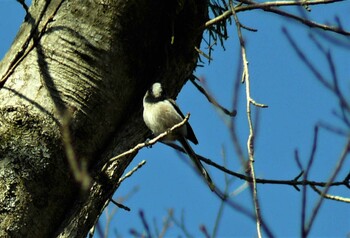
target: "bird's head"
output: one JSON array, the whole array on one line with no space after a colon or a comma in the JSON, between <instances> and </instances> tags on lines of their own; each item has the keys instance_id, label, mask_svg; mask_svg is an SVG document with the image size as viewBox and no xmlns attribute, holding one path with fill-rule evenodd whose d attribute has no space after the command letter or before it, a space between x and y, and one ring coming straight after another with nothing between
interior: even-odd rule
<instances>
[{"instance_id":1,"label":"bird's head","mask_svg":"<svg viewBox=\"0 0 350 238\"><path fill-rule=\"evenodd\" d=\"M165 96L164 93L161 83L157 82L153 84L146 93L145 97L144 99L150 102L158 101L163 100Z\"/></svg>"}]
</instances>

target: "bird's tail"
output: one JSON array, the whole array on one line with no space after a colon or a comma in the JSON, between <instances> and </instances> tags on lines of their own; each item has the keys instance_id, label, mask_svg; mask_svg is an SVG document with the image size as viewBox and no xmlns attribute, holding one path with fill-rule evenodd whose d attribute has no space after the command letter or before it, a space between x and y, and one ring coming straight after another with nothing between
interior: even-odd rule
<instances>
[{"instance_id":1,"label":"bird's tail","mask_svg":"<svg viewBox=\"0 0 350 238\"><path fill-rule=\"evenodd\" d=\"M206 182L212 191L214 191L215 187L208 173L198 158L196 154L191 147L188 142L184 137L180 137L179 141L185 150L186 152L193 162L196 168L199 172L204 178Z\"/></svg>"}]
</instances>

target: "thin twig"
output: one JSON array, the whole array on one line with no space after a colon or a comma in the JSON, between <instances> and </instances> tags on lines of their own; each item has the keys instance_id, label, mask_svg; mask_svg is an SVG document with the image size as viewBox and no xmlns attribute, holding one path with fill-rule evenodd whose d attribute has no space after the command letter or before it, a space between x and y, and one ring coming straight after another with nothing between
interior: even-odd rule
<instances>
[{"instance_id":1,"label":"thin twig","mask_svg":"<svg viewBox=\"0 0 350 238\"><path fill-rule=\"evenodd\" d=\"M349 132L344 129L330 124L326 122L322 122L322 121L317 124L319 127L331 132L340 136L344 136L346 137L350 136L350 132Z\"/></svg>"},{"instance_id":2,"label":"thin twig","mask_svg":"<svg viewBox=\"0 0 350 238\"><path fill-rule=\"evenodd\" d=\"M326 25L328 24L323 24L313 21L307 19L302 17L297 16L293 14L283 11L279 9L269 7L267 8L263 8L264 11L271 12L297 21L311 28L318 28L323 30L328 31L334 32L345 36L349 36L350 34L350 32L345 30L342 28L334 26Z\"/></svg>"},{"instance_id":3,"label":"thin twig","mask_svg":"<svg viewBox=\"0 0 350 238\"><path fill-rule=\"evenodd\" d=\"M262 238L261 229L262 218L261 216L260 207L257 192L257 187L254 168L254 132L253 125L251 117L251 105L253 100L250 95L250 83L248 63L246 52L245 43L242 34L241 29L241 25L237 16L235 10L231 1L230 0L230 5L233 17L236 24L238 36L241 48L241 52L243 61L243 71L242 82L245 82L246 86L246 99L247 103L246 106L246 110L249 127L249 135L247 143L248 156L249 160L249 173L252 178L251 189L255 211L256 221L257 234L259 238Z\"/></svg>"},{"instance_id":4,"label":"thin twig","mask_svg":"<svg viewBox=\"0 0 350 238\"><path fill-rule=\"evenodd\" d=\"M304 233L306 238L309 233L311 229L317 215L324 200L325 196L328 192L330 188L330 185L335 179L343 165L350 151L350 138L349 138L340 156L337 164L333 172L328 181L327 185L323 191L318 201L314 207L311 216L306 225Z\"/></svg>"},{"instance_id":5,"label":"thin twig","mask_svg":"<svg viewBox=\"0 0 350 238\"><path fill-rule=\"evenodd\" d=\"M118 202L111 198L106 202L104 208L100 210L105 212L106 217L104 233L101 231L99 231L100 237L102 237L106 238L110 236L109 233L109 231L112 219L117 211L118 211L118 208L121 208L125 210L130 211L131 209L121 204L127 200L138 191L138 187L137 186L132 188L132 190L122 197L118 199ZM109 213L108 211L108 207L109 201L110 201L117 206L113 208L112 212ZM95 226L101 230L99 221Z\"/></svg>"},{"instance_id":6,"label":"thin twig","mask_svg":"<svg viewBox=\"0 0 350 238\"><path fill-rule=\"evenodd\" d=\"M230 111L224 107L219 104L214 97L213 97L202 87L195 81L195 79L199 80L198 77L194 76L190 78L190 79L194 86L206 97L209 102L213 104L213 105L219 109L225 114L231 117L232 117L236 116L237 112L237 111L233 109L234 110Z\"/></svg>"},{"instance_id":7,"label":"thin twig","mask_svg":"<svg viewBox=\"0 0 350 238\"><path fill-rule=\"evenodd\" d=\"M227 205L236 211L237 211L251 219L255 221L256 221L256 215L249 210L251 209L247 209L241 205L231 199L229 199L229 195L222 192L222 190L221 192L217 186L215 189L215 193L221 200L225 202L226 206ZM275 237L272 232L269 228L265 223L264 220L261 220L261 224L260 224L264 231L267 237Z\"/></svg>"},{"instance_id":8,"label":"thin twig","mask_svg":"<svg viewBox=\"0 0 350 238\"><path fill-rule=\"evenodd\" d=\"M298 167L301 171L304 171L301 161L300 162L299 152L296 148L294 152L294 157Z\"/></svg>"},{"instance_id":9,"label":"thin twig","mask_svg":"<svg viewBox=\"0 0 350 238\"><path fill-rule=\"evenodd\" d=\"M210 236L208 230L204 224L200 225L200 232L201 230L205 238L210 238Z\"/></svg>"},{"instance_id":10,"label":"thin twig","mask_svg":"<svg viewBox=\"0 0 350 238\"><path fill-rule=\"evenodd\" d=\"M219 226L221 223L223 217L223 213L225 206L225 201L226 200L222 199L218 209L217 214L215 220L214 226L211 237L217 237L217 234ZM229 194L229 191L230 183L232 180L231 178L230 180L228 176L225 172L224 176L225 184L224 190L224 194ZM222 155L223 159L224 167L227 167L227 161L226 154L224 148L222 148Z\"/></svg>"},{"instance_id":11,"label":"thin twig","mask_svg":"<svg viewBox=\"0 0 350 238\"><path fill-rule=\"evenodd\" d=\"M59 1L49 1L45 4L44 8L37 19L35 23L32 24L32 28L29 34L22 45L20 49L16 53L11 60L4 74L0 76L1 77L0 82L0 91L10 76L15 70L17 67L24 59L37 45L44 34L48 25L56 14L62 4L64 0ZM43 22L43 18L47 13L47 9L49 5L54 9L51 16L45 18L46 22ZM18 1L21 3L22 0Z\"/></svg>"},{"instance_id":12,"label":"thin twig","mask_svg":"<svg viewBox=\"0 0 350 238\"><path fill-rule=\"evenodd\" d=\"M118 207L127 211L131 211L132 210L128 207L122 204L115 201L116 200L111 199L110 201Z\"/></svg>"},{"instance_id":13,"label":"thin twig","mask_svg":"<svg viewBox=\"0 0 350 238\"><path fill-rule=\"evenodd\" d=\"M274 184L292 186L296 188L298 191L297 187L302 185L324 187L328 185L328 183L326 182L315 181L309 180L303 180L305 179L299 180L299 179L303 174L304 172L302 171L292 179L288 180L280 180L268 179L256 178L256 183L265 184ZM252 177L227 169L226 167L218 164L209 159L202 156L198 154L196 154L197 158L201 160L203 162L216 168L225 173L250 183L253 181ZM183 150L183 148L173 143L167 143L165 144L183 153L187 153ZM331 186L347 186L349 185L345 182L348 180L344 179L343 181L334 182L329 185Z\"/></svg>"},{"instance_id":14,"label":"thin twig","mask_svg":"<svg viewBox=\"0 0 350 238\"><path fill-rule=\"evenodd\" d=\"M245 164L245 157L242 146L240 144L239 135L238 137L236 126L237 128L237 124L233 117L227 125L230 133L230 134L232 142L238 158L241 162L242 165ZM232 107L238 110L240 109L238 108L241 104L239 102L239 91L241 84L241 77L243 69L242 68L242 60L241 53L237 52L238 59L236 73L234 86L233 90Z\"/></svg>"},{"instance_id":15,"label":"thin twig","mask_svg":"<svg viewBox=\"0 0 350 238\"><path fill-rule=\"evenodd\" d=\"M69 125L71 120L69 112L67 111L62 117L62 127L61 125L62 140L64 147L69 166L76 181L81 184L81 188L84 190L88 189L91 183L91 178L89 174L88 174L86 161L82 158L80 158L80 163L78 163L79 158L78 158L73 147L71 135Z\"/></svg>"},{"instance_id":16,"label":"thin twig","mask_svg":"<svg viewBox=\"0 0 350 238\"><path fill-rule=\"evenodd\" d=\"M341 107L350 112L350 106L348 103L339 86L339 82L336 70L335 61L334 63L333 57L330 50L329 49L325 49L321 44L316 38L315 36L311 34L310 38L325 57L327 62L329 66L329 69L331 73L332 80L332 86L333 87L329 88L337 97L341 105Z\"/></svg>"},{"instance_id":17,"label":"thin twig","mask_svg":"<svg viewBox=\"0 0 350 238\"><path fill-rule=\"evenodd\" d=\"M184 234L184 236L188 238L192 238L193 237L189 232L186 227L184 219L184 213L182 210L181 219L180 221L175 218L174 216L173 209L171 209L168 211L169 217L170 218L172 222L174 222L175 225L180 228L180 229Z\"/></svg>"},{"instance_id":18,"label":"thin twig","mask_svg":"<svg viewBox=\"0 0 350 238\"><path fill-rule=\"evenodd\" d=\"M311 186L312 189L320 195L327 199L333 200L341 202L350 203L350 198L348 198L332 195L325 193L319 189L315 186Z\"/></svg>"},{"instance_id":19,"label":"thin twig","mask_svg":"<svg viewBox=\"0 0 350 238\"><path fill-rule=\"evenodd\" d=\"M150 146L154 144L169 134L173 131L182 126L187 122L190 116L190 114L187 114L183 121L175 125L170 129L161 134L154 138L148 141L141 143L137 144L136 146L131 149L120 154L110 159L109 160L103 167L102 170L104 170L108 167L107 166L121 158L127 155L129 155L135 153L139 150L144 147Z\"/></svg>"},{"instance_id":20,"label":"thin twig","mask_svg":"<svg viewBox=\"0 0 350 238\"><path fill-rule=\"evenodd\" d=\"M321 29L334 32L345 35L350 35L350 32L343 30L342 28L329 26L327 25L317 23L291 14L275 8L277 7L288 6L302 6L306 4L308 5L312 5L329 4L342 1L343 0L316 0L314 1L274 1L261 3L257 3L252 1L245 1L245 3L250 5L243 5L245 6L239 5L234 9L236 13L244 11L259 9L272 12L297 20L306 25L310 27L320 28ZM203 28L208 28L212 26L233 16L233 13L231 9L229 9L222 14L206 22L203 26Z\"/></svg>"},{"instance_id":21,"label":"thin twig","mask_svg":"<svg viewBox=\"0 0 350 238\"><path fill-rule=\"evenodd\" d=\"M318 137L318 128L316 125L314 129L314 134L312 148L308 163L304 174L303 175L303 180L308 180L308 176L313 163L315 159L315 155L317 147ZM306 214L307 196L307 187L305 184L303 187L302 193L302 197L301 216L301 237L307 237L307 235L305 233L305 227L306 223L305 222L306 218Z\"/></svg>"},{"instance_id":22,"label":"thin twig","mask_svg":"<svg viewBox=\"0 0 350 238\"><path fill-rule=\"evenodd\" d=\"M118 184L120 184L127 178L131 177L133 174L134 173L143 166L146 162L146 160L142 160L141 162L130 171L123 176L123 177L119 179Z\"/></svg>"},{"instance_id":23,"label":"thin twig","mask_svg":"<svg viewBox=\"0 0 350 238\"><path fill-rule=\"evenodd\" d=\"M336 85L334 85L334 80L338 80L337 79L336 75L332 75L333 80L333 84L326 79L316 67L312 62L305 54L302 50L297 44L296 42L291 36L286 28L282 28L282 31L285 35L288 41L291 45L299 57L314 75L317 80L327 89L334 94L335 94L344 108L350 111L350 106L347 102L345 98L342 94L339 89L336 89ZM334 64L333 63L328 61L332 61L332 59L328 56L326 56L329 64L330 65Z\"/></svg>"},{"instance_id":24,"label":"thin twig","mask_svg":"<svg viewBox=\"0 0 350 238\"><path fill-rule=\"evenodd\" d=\"M141 219L143 225L146 231L147 235L147 237L151 238L152 237L149 227L148 223L145 217L144 211L142 210L140 210L139 213L139 215Z\"/></svg>"},{"instance_id":25,"label":"thin twig","mask_svg":"<svg viewBox=\"0 0 350 238\"><path fill-rule=\"evenodd\" d=\"M172 223L171 222L170 214L171 212L169 211L168 215L165 220L163 224L163 226L161 232L158 237L161 238L163 238L168 230Z\"/></svg>"},{"instance_id":26,"label":"thin twig","mask_svg":"<svg viewBox=\"0 0 350 238\"><path fill-rule=\"evenodd\" d=\"M25 2L24 0L17 0L17 2L19 2L22 6L26 12L27 14L28 12L28 7Z\"/></svg>"},{"instance_id":27,"label":"thin twig","mask_svg":"<svg viewBox=\"0 0 350 238\"><path fill-rule=\"evenodd\" d=\"M209 56L209 55L205 53L197 47L195 45L195 50L201 55L202 55L210 61L214 60Z\"/></svg>"}]
</instances>

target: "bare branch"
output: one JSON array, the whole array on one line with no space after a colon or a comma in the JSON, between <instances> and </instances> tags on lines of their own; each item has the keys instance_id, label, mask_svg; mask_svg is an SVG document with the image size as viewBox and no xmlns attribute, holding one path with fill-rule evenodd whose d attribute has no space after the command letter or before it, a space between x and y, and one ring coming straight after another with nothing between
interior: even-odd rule
<instances>
[{"instance_id":1,"label":"bare branch","mask_svg":"<svg viewBox=\"0 0 350 238\"><path fill-rule=\"evenodd\" d=\"M141 162L130 171L128 173L127 172L125 176L119 179L118 184L120 184L127 178L131 177L133 174L134 173L143 166L146 162L146 160L142 160Z\"/></svg>"},{"instance_id":2,"label":"bare branch","mask_svg":"<svg viewBox=\"0 0 350 238\"><path fill-rule=\"evenodd\" d=\"M86 191L89 187L91 183L92 179L88 173L86 160L83 159L85 158L78 158L73 147L71 135L69 127L70 121L70 112L67 111L62 117L62 127L61 125L62 140L65 150L66 155L68 162L70 168L76 181L81 184L81 188Z\"/></svg>"},{"instance_id":3,"label":"bare branch","mask_svg":"<svg viewBox=\"0 0 350 238\"><path fill-rule=\"evenodd\" d=\"M302 175L303 175L304 171L301 171L295 178L288 180L278 180L270 179L256 178L256 183L265 184L274 184L292 186L299 190L296 186L315 186L319 187L334 186L344 186L349 187L350 174L348 175L349 177L341 181L329 183L320 181L306 180L305 179L299 180ZM216 168L225 173L240 179L251 183L254 179L251 177L228 169L224 166L218 164L209 159L202 156L196 153L197 158L203 162ZM165 144L183 153L186 153L183 148L173 143L167 143Z\"/></svg>"},{"instance_id":4,"label":"bare branch","mask_svg":"<svg viewBox=\"0 0 350 238\"><path fill-rule=\"evenodd\" d=\"M118 207L127 211L131 211L132 210L128 207L122 204L115 201L116 200L111 199L110 201Z\"/></svg>"},{"instance_id":5,"label":"bare branch","mask_svg":"<svg viewBox=\"0 0 350 238\"><path fill-rule=\"evenodd\" d=\"M314 134L312 148L310 156L306 170L303 177L303 180L307 180L308 179L308 175L309 173L315 158L316 148L317 150L318 134L318 128L317 125L314 129ZM302 208L301 215L301 237L307 237L307 234L305 234L305 227L306 223L305 222L306 217L307 193L307 186L304 185L303 187L302 196L302 203L301 210Z\"/></svg>"},{"instance_id":6,"label":"bare branch","mask_svg":"<svg viewBox=\"0 0 350 238\"><path fill-rule=\"evenodd\" d=\"M1 90L9 77L13 73L17 67L32 50L33 50L40 40L40 38L44 35L47 25L50 23L62 4L63 0L58 1L50 2L46 3L54 5L53 7L53 11L47 16L43 14L47 14L46 9L43 9L42 15L40 17L33 25L30 33L23 44L20 47L7 67L6 71L5 71L4 75L0 75L0 90ZM19 3L23 2L23 0L18 0Z\"/></svg>"},{"instance_id":7,"label":"bare branch","mask_svg":"<svg viewBox=\"0 0 350 238\"><path fill-rule=\"evenodd\" d=\"M302 170L295 178L288 180L278 180L268 179L256 178L256 183L267 184L275 184L293 186L301 186L299 185L312 186L325 187L329 185L330 186L347 186L346 181L334 182L333 181L330 185L326 182L315 181L309 180L299 180L299 178L303 175L303 171ZM198 158L205 163L214 167L224 172L240 179L248 182L252 182L253 178L249 176L239 173L230 170L200 155L197 155Z\"/></svg>"},{"instance_id":8,"label":"bare branch","mask_svg":"<svg viewBox=\"0 0 350 238\"><path fill-rule=\"evenodd\" d=\"M20 3L23 8L26 12L27 14L28 12L28 7L25 2L24 0L15 0Z\"/></svg>"},{"instance_id":9,"label":"bare branch","mask_svg":"<svg viewBox=\"0 0 350 238\"><path fill-rule=\"evenodd\" d=\"M255 175L254 164L254 132L253 125L251 117L251 105L254 100L250 97L250 83L248 63L246 52L245 43L242 35L241 28L241 24L236 14L235 9L231 1L230 0L230 5L233 17L236 24L237 31L240 44L243 63L243 71L242 82L245 82L246 86L246 103L247 101L246 108L247 118L249 126L249 135L247 143L248 156L249 160L249 172L252 179L252 183L250 184L253 200L255 211L257 230L257 234L259 238L262 237L261 231L262 215L261 215L259 202L257 194L257 188Z\"/></svg>"},{"instance_id":10,"label":"bare branch","mask_svg":"<svg viewBox=\"0 0 350 238\"><path fill-rule=\"evenodd\" d=\"M348 132L344 129L330 124L326 122L319 122L318 125L319 127L329 131L333 133L341 136L346 136L344 137L350 136Z\"/></svg>"},{"instance_id":11,"label":"bare branch","mask_svg":"<svg viewBox=\"0 0 350 238\"><path fill-rule=\"evenodd\" d=\"M349 138L341 154L337 164L327 184L322 192L322 194L315 206L314 205L313 211L303 233L304 233L306 237L308 235L310 231L321 206L324 200L325 196L328 192L330 188L330 184L334 181L346 159L350 151L350 138ZM345 179L344 182L346 182Z\"/></svg>"},{"instance_id":12,"label":"bare branch","mask_svg":"<svg viewBox=\"0 0 350 238\"><path fill-rule=\"evenodd\" d=\"M169 217L170 218L172 222L173 221L175 225L179 227L182 232L184 233L185 237L193 237L189 232L186 227L184 219L184 215L182 211L181 218L181 220L180 221L174 217L174 214L173 209L171 209L168 211Z\"/></svg>"},{"instance_id":13,"label":"bare branch","mask_svg":"<svg viewBox=\"0 0 350 238\"><path fill-rule=\"evenodd\" d=\"M348 203L350 203L350 198L348 198L332 195L324 193L315 186L311 186L312 189L320 195L327 199L343 202Z\"/></svg>"},{"instance_id":14,"label":"bare branch","mask_svg":"<svg viewBox=\"0 0 350 238\"><path fill-rule=\"evenodd\" d=\"M170 213L172 212L169 211L168 215L163 223L163 226L161 232L157 237L162 238L164 237L167 231L172 224L171 221Z\"/></svg>"},{"instance_id":15,"label":"bare branch","mask_svg":"<svg viewBox=\"0 0 350 238\"><path fill-rule=\"evenodd\" d=\"M350 34L350 32L343 29L344 28L329 25L327 24L323 24L312 21L305 18L301 17L295 15L279 9L268 7L270 8L264 8L263 10L265 11L274 13L297 21L311 28L318 28L323 30L337 33L345 36L349 36Z\"/></svg>"},{"instance_id":16,"label":"bare branch","mask_svg":"<svg viewBox=\"0 0 350 238\"><path fill-rule=\"evenodd\" d=\"M148 223L145 217L144 211L142 210L140 210L139 213L139 215L141 219L143 225L146 231L147 235L147 237L152 237L149 227Z\"/></svg>"},{"instance_id":17,"label":"bare branch","mask_svg":"<svg viewBox=\"0 0 350 238\"><path fill-rule=\"evenodd\" d=\"M210 61L212 61L213 60L210 55L208 55L201 50L197 47L195 47L195 49L198 53L206 58Z\"/></svg>"},{"instance_id":18,"label":"bare branch","mask_svg":"<svg viewBox=\"0 0 350 238\"><path fill-rule=\"evenodd\" d=\"M245 0L244 3L249 5L243 5L245 6L240 5L234 8L236 13L239 12L260 9L271 12L291 18L300 22L310 27L320 28L321 29L334 32L345 35L350 35L350 32L346 31L341 28L318 23L311 21L301 17L296 16L278 9L275 7L292 6L319 5L322 4L329 4L342 1L343 0L326 0L304 1L273 1L269 2L259 3L253 1ZM208 28L218 23L219 22L224 21L233 15L231 8L222 14L206 22L203 26L204 28Z\"/></svg>"},{"instance_id":19,"label":"bare branch","mask_svg":"<svg viewBox=\"0 0 350 238\"><path fill-rule=\"evenodd\" d=\"M283 33L284 33L287 38L287 39L299 57L301 59L314 75L316 78L323 86L336 95L340 102L343 107L348 111L350 111L350 106L347 102L345 98L340 91L338 86L337 77L335 73L334 64L332 58L329 53L325 53L326 55L327 62L329 63L330 69L332 73L332 82L334 83L329 82L321 73L312 62L304 53L301 48L297 45L295 41L291 36L286 28L282 28ZM313 37L312 39L316 42L314 38Z\"/></svg>"},{"instance_id":20,"label":"bare branch","mask_svg":"<svg viewBox=\"0 0 350 238\"><path fill-rule=\"evenodd\" d=\"M232 117L236 116L237 112L237 111L233 109L234 110L230 111L224 107L219 104L215 99L215 98L210 95L207 91L196 82L195 79L197 79L199 80L196 76L192 75L194 76L190 79L194 86L206 97L209 102L213 104L213 105L219 109L225 114Z\"/></svg>"},{"instance_id":21,"label":"bare branch","mask_svg":"<svg viewBox=\"0 0 350 238\"><path fill-rule=\"evenodd\" d=\"M229 195L223 192L217 187L215 189L215 193L221 200L225 202L226 205L239 212L251 219L256 221L256 214L247 209L231 199L229 199ZM265 220L261 219L259 224L263 229L265 232L267 237L274 237L273 233L272 232L264 221Z\"/></svg>"},{"instance_id":22,"label":"bare branch","mask_svg":"<svg viewBox=\"0 0 350 238\"><path fill-rule=\"evenodd\" d=\"M154 144L169 134L173 131L182 126L187 122L190 116L190 114L187 114L183 121L175 125L170 129L167 131L148 141L141 143L138 144L133 148L116 156L112 158L104 165L103 170L107 168L108 165L127 155L129 155L135 153L139 150L144 147L150 146Z\"/></svg>"}]
</instances>

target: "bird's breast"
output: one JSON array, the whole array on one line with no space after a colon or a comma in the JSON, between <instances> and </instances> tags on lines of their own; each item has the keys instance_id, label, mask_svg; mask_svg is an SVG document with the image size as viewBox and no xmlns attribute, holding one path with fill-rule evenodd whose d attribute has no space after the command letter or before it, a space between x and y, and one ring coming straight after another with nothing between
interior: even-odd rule
<instances>
[{"instance_id":1,"label":"bird's breast","mask_svg":"<svg viewBox=\"0 0 350 238\"><path fill-rule=\"evenodd\" d=\"M177 112L171 104L171 103L167 101L164 101L151 104L145 104L144 106L143 117L146 125L153 133L156 136L164 132L182 121L184 119ZM187 131L185 126L182 126L177 133L184 135L186 135ZM171 139L170 137L166 139Z\"/></svg>"}]
</instances>

